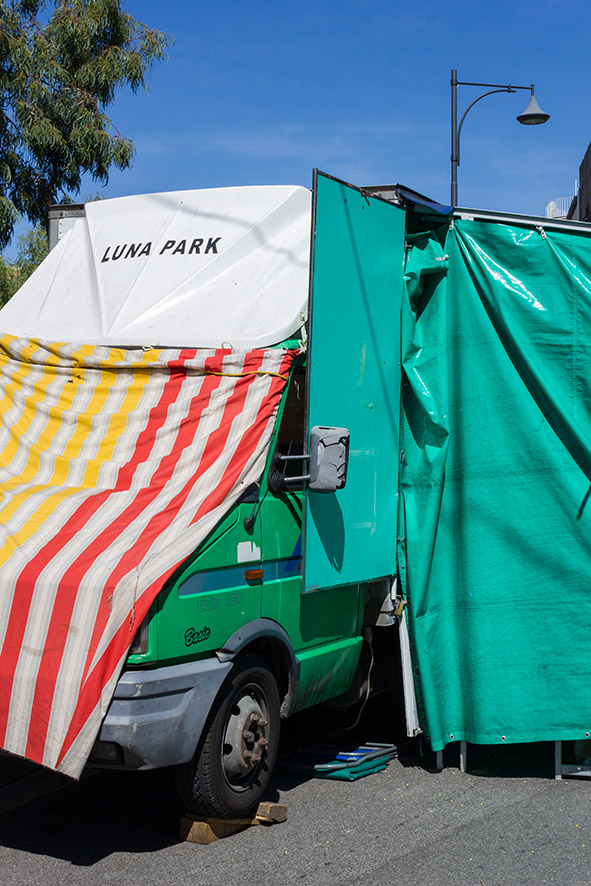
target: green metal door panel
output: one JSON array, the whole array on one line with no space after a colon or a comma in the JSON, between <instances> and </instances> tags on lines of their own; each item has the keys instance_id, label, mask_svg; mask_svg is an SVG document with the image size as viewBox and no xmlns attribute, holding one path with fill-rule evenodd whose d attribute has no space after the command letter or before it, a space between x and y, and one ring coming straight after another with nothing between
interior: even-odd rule
<instances>
[{"instance_id":1,"label":"green metal door panel","mask_svg":"<svg viewBox=\"0 0 591 886\"><path fill-rule=\"evenodd\" d=\"M394 573L395 566L400 392L400 321L404 249L404 210L318 172L315 179L315 231L314 235L309 356L309 429L316 425L346 427L350 432L350 457L346 488L330 494L308 491L306 503L304 566L305 591L365 581Z\"/></svg>"}]
</instances>

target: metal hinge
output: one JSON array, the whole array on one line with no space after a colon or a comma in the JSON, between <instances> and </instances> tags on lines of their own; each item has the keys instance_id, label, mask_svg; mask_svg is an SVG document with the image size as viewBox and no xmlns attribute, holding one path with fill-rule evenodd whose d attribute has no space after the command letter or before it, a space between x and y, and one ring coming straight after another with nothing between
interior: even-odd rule
<instances>
[{"instance_id":1,"label":"metal hinge","mask_svg":"<svg viewBox=\"0 0 591 886\"><path fill-rule=\"evenodd\" d=\"M403 616L404 610L407 606L407 601L401 597L397 597L395 603L396 601L396 606L394 610L394 615L398 617Z\"/></svg>"}]
</instances>

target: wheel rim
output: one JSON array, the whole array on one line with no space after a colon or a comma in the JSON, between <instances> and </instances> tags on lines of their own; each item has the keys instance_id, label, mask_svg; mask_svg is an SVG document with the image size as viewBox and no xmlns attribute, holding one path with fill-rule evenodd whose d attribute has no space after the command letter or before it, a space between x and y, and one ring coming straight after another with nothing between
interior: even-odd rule
<instances>
[{"instance_id":1,"label":"wheel rim","mask_svg":"<svg viewBox=\"0 0 591 886\"><path fill-rule=\"evenodd\" d=\"M267 700L264 691L257 683L249 683L238 690L231 701L222 739L221 757L223 773L226 781L235 790L245 789L255 780L265 759L269 740L269 712Z\"/></svg>"}]
</instances>

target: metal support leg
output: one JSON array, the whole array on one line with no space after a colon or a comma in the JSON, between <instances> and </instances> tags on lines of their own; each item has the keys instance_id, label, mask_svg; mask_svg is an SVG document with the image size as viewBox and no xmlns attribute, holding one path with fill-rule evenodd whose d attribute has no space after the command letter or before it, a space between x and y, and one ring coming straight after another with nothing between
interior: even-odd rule
<instances>
[{"instance_id":1,"label":"metal support leg","mask_svg":"<svg viewBox=\"0 0 591 886\"><path fill-rule=\"evenodd\" d=\"M436 768L442 771L443 767L443 750L442 752L441 750L436 752Z\"/></svg>"},{"instance_id":2,"label":"metal support leg","mask_svg":"<svg viewBox=\"0 0 591 886\"><path fill-rule=\"evenodd\" d=\"M467 741L460 741L460 749L459 768L460 772L467 772Z\"/></svg>"},{"instance_id":3,"label":"metal support leg","mask_svg":"<svg viewBox=\"0 0 591 886\"><path fill-rule=\"evenodd\" d=\"M555 741L555 780L562 780L562 741Z\"/></svg>"}]
</instances>

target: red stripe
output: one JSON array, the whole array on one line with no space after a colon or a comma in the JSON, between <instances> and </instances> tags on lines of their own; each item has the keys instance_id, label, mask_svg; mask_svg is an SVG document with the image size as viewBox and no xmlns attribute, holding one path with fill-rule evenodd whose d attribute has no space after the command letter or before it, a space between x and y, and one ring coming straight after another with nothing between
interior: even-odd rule
<instances>
[{"instance_id":1,"label":"red stripe","mask_svg":"<svg viewBox=\"0 0 591 886\"><path fill-rule=\"evenodd\" d=\"M191 523L196 522L221 503L237 481L256 449L271 417L275 414L277 406L286 383L285 379L273 378L266 396L261 404L256 418L253 424L245 431L240 444L227 467L223 477L210 494L201 504ZM289 352L290 356L285 358L282 362L282 373L287 372L293 355Z\"/></svg>"},{"instance_id":2,"label":"red stripe","mask_svg":"<svg viewBox=\"0 0 591 886\"><path fill-rule=\"evenodd\" d=\"M107 685L129 645L129 632L128 625L125 621L115 634L109 646L98 661L82 687L78 699L78 703L69 727L56 763L57 768L69 750L99 702L102 689ZM142 619L146 616L152 601L163 586L159 578L149 586L136 604L138 613ZM119 658L113 659L113 650L117 646L121 651ZM171 575L184 560L183 560L169 571Z\"/></svg>"},{"instance_id":3,"label":"red stripe","mask_svg":"<svg viewBox=\"0 0 591 886\"><path fill-rule=\"evenodd\" d=\"M64 650L81 581L100 554L106 550L141 510L142 504L133 503L105 530L70 565L60 580L44 647L30 717L31 723L35 723L35 728L29 730L26 755L32 759L42 760L53 699ZM186 371L179 368L179 361L175 361L170 380L165 385L169 397L161 396L159 403L152 407L147 425L138 437L133 457L122 467L114 488L102 494L100 504L104 504L110 496L130 487L131 480L140 462L146 460L153 448L157 431L164 426L170 406L179 398L186 376ZM101 607L109 613L109 590L112 586L107 582L101 596ZM216 376L207 376L202 382L203 386L210 379L217 383ZM195 355L192 351L186 353L185 360Z\"/></svg>"},{"instance_id":4,"label":"red stripe","mask_svg":"<svg viewBox=\"0 0 591 886\"><path fill-rule=\"evenodd\" d=\"M191 419L184 427L185 434L181 437L182 425L177 436L177 441L181 440L180 446L175 445L170 456L163 459L158 469L153 476L150 487L139 491L133 502L122 514L115 528L109 527L97 541L106 541L100 547L104 551L120 533L131 524L138 514L157 498L174 472L175 467L185 448L192 443L199 424L199 419L204 409L208 406L211 395L221 382L220 377L210 375L206 377L197 396L192 399L188 413ZM144 530L133 547L120 560L106 582L105 591L114 591L121 578L137 566L143 555L139 556L142 540L150 528L151 522ZM88 651L82 676L84 680L109 619L108 593L104 593L101 601ZM165 524L168 525L176 512L173 502L170 502L165 511ZM131 641L136 628L128 628L129 635L128 646Z\"/></svg>"},{"instance_id":5,"label":"red stripe","mask_svg":"<svg viewBox=\"0 0 591 886\"><path fill-rule=\"evenodd\" d=\"M168 526L182 507L200 475L223 452L232 421L243 409L247 388L253 383L255 376L236 380L244 385L244 392L236 398L237 385L235 385L226 405L218 428L210 434L195 473L187 481L183 487L168 504L166 509L154 515L133 546L117 564L107 581L106 586L114 590L123 578L136 568L161 532ZM178 459L173 464L165 465L166 474L162 476L152 494L148 496L149 490L141 490L133 506L129 508L131 519L124 524L129 525L137 513L146 508L159 493L172 474ZM87 656L83 677L84 679L108 620L108 613L103 613L102 624L97 625ZM199 419L207 403L199 403L199 395L192 400L190 413L192 432L190 440L183 443L183 448L191 442L198 428ZM219 384L221 378L209 375L208 379L212 385ZM131 642L135 628L129 631L127 646ZM226 421L228 415L231 415L231 422ZM178 456L183 453L179 449Z\"/></svg>"},{"instance_id":6,"label":"red stripe","mask_svg":"<svg viewBox=\"0 0 591 886\"><path fill-rule=\"evenodd\" d=\"M69 519L58 535L49 541L24 568L17 580L3 648L0 654L0 718L0 746L4 741L7 725L10 701L16 668L21 650L36 582L41 572L70 538L85 525L111 493L109 490L89 496ZM180 389L180 376L176 372L166 383L158 408L163 403L173 403ZM51 705L47 708L48 698L43 699L39 690L40 709L37 716L48 719ZM138 463L131 461L120 469L130 483ZM154 434L156 428L152 427L149 434ZM149 424L156 407L150 413ZM31 758L41 762L42 758L35 757ZM145 439L148 429L141 436ZM61 649L54 651L61 656ZM160 418L162 422L166 413Z\"/></svg>"},{"instance_id":7,"label":"red stripe","mask_svg":"<svg viewBox=\"0 0 591 886\"><path fill-rule=\"evenodd\" d=\"M31 719L39 722L38 728L30 732L26 755L35 759L43 753L49 721L43 709L47 704L51 707L63 651L80 582L83 576L97 559L120 535L161 493L172 476L185 448L193 441L203 409L208 405L211 394L221 381L221 377L210 375L201 381L199 392L192 400L187 419L181 422L175 442L169 454L163 458L152 476L149 486L137 492L133 500L113 524L104 530L70 567L61 580L45 647L42 677L37 684ZM96 616L91 647L88 652L82 678L83 679L109 619L109 590L113 591L121 578L135 568L153 542L153 536L148 535L153 521L129 552L121 559L106 583L102 595L102 605ZM161 524L167 525L180 506L170 503L161 517ZM205 362L205 368L212 372L218 353L210 360ZM118 659L125 650L112 650ZM132 638L128 624L128 646ZM37 701L43 707L38 712ZM254 375L247 378L251 384Z\"/></svg>"},{"instance_id":8,"label":"red stripe","mask_svg":"<svg viewBox=\"0 0 591 886\"><path fill-rule=\"evenodd\" d=\"M170 524L170 510L178 511L197 480L212 462L211 454L224 452L221 439L213 440L223 434L225 442L235 415L242 409L248 388L255 377L239 379L241 405L239 411L235 402L233 410L226 409L219 429L208 438L209 455L205 452L196 473L170 504L166 514L157 514L143 533L140 550L135 546L131 553L140 555L131 566L120 563L107 584L113 588L143 557L160 531ZM110 680L114 670L118 666L131 640L127 618L87 678L60 754L60 760L66 754L95 707L102 687ZM227 470L221 485L223 489L209 497L211 504L207 511L223 501L254 451L276 407L276 403L285 385L285 379L273 379L269 390L258 413L254 424L247 433L248 445L243 445L244 437L230 465L233 481L226 482ZM136 624L140 624L164 583L185 560L169 566L141 597L136 604ZM282 363L282 370L288 371L293 355L289 353ZM227 421L228 411L233 417ZM201 515L206 512L200 508Z\"/></svg>"}]
</instances>

